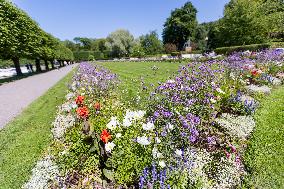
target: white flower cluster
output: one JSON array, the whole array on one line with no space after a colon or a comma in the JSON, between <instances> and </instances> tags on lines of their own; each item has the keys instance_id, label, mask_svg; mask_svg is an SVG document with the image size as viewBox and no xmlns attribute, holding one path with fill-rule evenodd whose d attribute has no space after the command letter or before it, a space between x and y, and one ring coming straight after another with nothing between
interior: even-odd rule
<instances>
[{"instance_id":1,"label":"white flower cluster","mask_svg":"<svg viewBox=\"0 0 284 189\"><path fill-rule=\"evenodd\" d=\"M48 185L50 181L55 180L57 175L59 175L59 169L57 165L56 166L52 160L52 157L48 156L37 162L36 166L32 169L32 174L30 179L27 183L22 186L23 189L48 189Z\"/></svg>"},{"instance_id":2,"label":"white flower cluster","mask_svg":"<svg viewBox=\"0 0 284 189\"><path fill-rule=\"evenodd\" d=\"M269 80L272 85L278 86L282 84L282 83L281 79L279 79L275 77L270 77L270 80Z\"/></svg>"},{"instance_id":3,"label":"white flower cluster","mask_svg":"<svg viewBox=\"0 0 284 189\"><path fill-rule=\"evenodd\" d=\"M213 177L215 181L212 187L214 189L220 189L235 188L235 187L240 185L241 181L241 177L244 173L245 174L243 170L238 168L233 160L225 158L221 158L221 161L218 162L216 166L217 168L214 173L214 177Z\"/></svg>"},{"instance_id":4,"label":"white flower cluster","mask_svg":"<svg viewBox=\"0 0 284 189\"><path fill-rule=\"evenodd\" d=\"M241 139L245 139L250 135L253 130L255 126L255 124L254 120L252 116L237 116L230 114L225 113L221 115L221 117L216 119L216 122L221 126L227 130L228 134L229 134L234 137L237 137Z\"/></svg>"},{"instance_id":5,"label":"white flower cluster","mask_svg":"<svg viewBox=\"0 0 284 189\"><path fill-rule=\"evenodd\" d=\"M198 183L202 185L201 188L212 189L219 189L234 188L239 185L241 181L241 177L244 173L243 169L240 169L234 161L233 159L227 159L221 156L220 161L216 161L213 154L208 152L204 149L198 149L193 147L185 151L185 155L190 166L187 171L189 180L188 179L189 184L193 186ZM212 171L208 171L209 167Z\"/></svg>"},{"instance_id":6,"label":"white flower cluster","mask_svg":"<svg viewBox=\"0 0 284 189\"><path fill-rule=\"evenodd\" d=\"M68 103L70 102L65 102L67 103L62 104L60 108L59 107L60 110L58 111L63 112L68 112L66 113L72 112L70 111L76 108L77 108L77 104L74 102Z\"/></svg>"},{"instance_id":7,"label":"white flower cluster","mask_svg":"<svg viewBox=\"0 0 284 189\"><path fill-rule=\"evenodd\" d=\"M60 140L64 135L67 129L72 127L75 123L75 119L72 115L68 114L69 115L64 115L59 113L56 118L54 122L53 121L53 126L52 130L53 136L55 139Z\"/></svg>"},{"instance_id":8,"label":"white flower cluster","mask_svg":"<svg viewBox=\"0 0 284 189\"><path fill-rule=\"evenodd\" d=\"M270 88L267 86L259 86L253 85L250 85L246 86L247 91L250 93L254 94L255 93L259 93L270 94L271 92L271 88Z\"/></svg>"}]
</instances>

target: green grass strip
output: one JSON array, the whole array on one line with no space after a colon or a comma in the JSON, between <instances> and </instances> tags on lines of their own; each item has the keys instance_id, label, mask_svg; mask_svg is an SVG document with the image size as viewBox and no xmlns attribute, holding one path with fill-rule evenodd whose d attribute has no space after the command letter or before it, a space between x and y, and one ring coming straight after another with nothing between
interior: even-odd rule
<instances>
[{"instance_id":1,"label":"green grass strip","mask_svg":"<svg viewBox=\"0 0 284 189\"><path fill-rule=\"evenodd\" d=\"M25 109L21 115L7 125L4 129L0 131L0 189L19 189L28 180L31 173L31 170L35 164L39 159L46 148L50 143L52 139L51 129L52 127L52 122L54 121L58 105L62 104L65 98L68 83L71 79L73 72L71 72L62 79L53 87L47 91L44 95L40 97Z\"/></svg>"},{"instance_id":2,"label":"green grass strip","mask_svg":"<svg viewBox=\"0 0 284 189\"><path fill-rule=\"evenodd\" d=\"M278 189L284 187L284 87L282 86L274 91L271 95L266 98L261 102L262 106L257 112L255 116L256 122L256 129L249 143L248 149L246 153L246 162L251 171L250 178L250 185L254 188L267 188L271 189L273 188Z\"/></svg>"}]
</instances>

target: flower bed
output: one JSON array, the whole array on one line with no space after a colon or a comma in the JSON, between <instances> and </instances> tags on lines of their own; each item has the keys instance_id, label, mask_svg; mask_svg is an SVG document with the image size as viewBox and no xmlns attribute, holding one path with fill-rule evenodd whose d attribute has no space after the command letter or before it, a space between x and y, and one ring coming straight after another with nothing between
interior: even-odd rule
<instances>
[{"instance_id":1,"label":"flower bed","mask_svg":"<svg viewBox=\"0 0 284 189\"><path fill-rule=\"evenodd\" d=\"M251 93L251 86L272 88L277 78L277 85L284 70L282 63L284 55L274 51L265 51L257 54L239 53L232 55L221 61L194 62L180 68L175 78L167 81L159 86L150 94L147 106L142 110L136 110L126 106L120 102L117 87L118 81L117 76L98 66L86 63L82 63L74 77L65 103L60 107L52 131L55 139L52 145L48 150L48 158L41 161L52 161L52 168L57 167L59 171L53 171L50 177L43 179L43 186L53 188L127 188L185 188L189 187L214 188L232 188L240 186L243 178L246 173L242 158L248 138L253 131L255 124L252 116L259 104L257 100L268 92L259 90L255 93ZM35 178L42 178L35 172L43 173L40 171L34 171L32 178L25 186L32 188ZM40 168L36 166L35 170Z\"/></svg>"}]
</instances>

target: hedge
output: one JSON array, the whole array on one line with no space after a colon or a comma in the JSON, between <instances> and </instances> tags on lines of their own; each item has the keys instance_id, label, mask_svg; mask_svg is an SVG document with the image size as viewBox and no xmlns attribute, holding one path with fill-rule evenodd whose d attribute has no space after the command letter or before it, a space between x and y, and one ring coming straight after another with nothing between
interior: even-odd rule
<instances>
[{"instance_id":1,"label":"hedge","mask_svg":"<svg viewBox=\"0 0 284 189\"><path fill-rule=\"evenodd\" d=\"M214 51L218 54L230 54L234 52L250 50L248 51L256 51L265 49L270 48L275 48L284 47L284 42L270 42L272 43L256 44L249 45L237 46L226 47L216 48Z\"/></svg>"}]
</instances>

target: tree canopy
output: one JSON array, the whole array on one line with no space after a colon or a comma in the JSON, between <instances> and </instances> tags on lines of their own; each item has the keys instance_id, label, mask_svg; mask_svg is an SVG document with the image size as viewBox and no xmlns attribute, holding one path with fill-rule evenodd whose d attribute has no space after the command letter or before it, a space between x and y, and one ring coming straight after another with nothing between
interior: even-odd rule
<instances>
[{"instance_id":1,"label":"tree canopy","mask_svg":"<svg viewBox=\"0 0 284 189\"><path fill-rule=\"evenodd\" d=\"M185 43L188 39L194 40L196 34L196 30L198 23L196 17L197 11L196 9L191 2L187 2L184 6L171 12L171 14L169 18L165 21L162 37L163 35L163 40L164 44L171 43L169 44L174 44L177 46L178 50L182 50Z\"/></svg>"},{"instance_id":2,"label":"tree canopy","mask_svg":"<svg viewBox=\"0 0 284 189\"><path fill-rule=\"evenodd\" d=\"M120 29L113 32L107 37L105 45L110 51L113 57L118 57L129 56L132 52L132 48L134 44L134 38L132 34L127 30Z\"/></svg>"},{"instance_id":3,"label":"tree canopy","mask_svg":"<svg viewBox=\"0 0 284 189\"><path fill-rule=\"evenodd\" d=\"M59 40L55 38L51 35L42 30L37 23L33 20L23 11L17 7L9 1L5 0L0 0L0 58L5 59L12 59L13 61L18 75L20 75L21 71L19 62L19 58L39 59L40 58L47 60L51 60L55 56L55 52L59 50L69 53L65 54L61 53L60 59L65 60L72 60L73 56L71 51L70 51L64 46L60 45Z\"/></svg>"}]
</instances>

